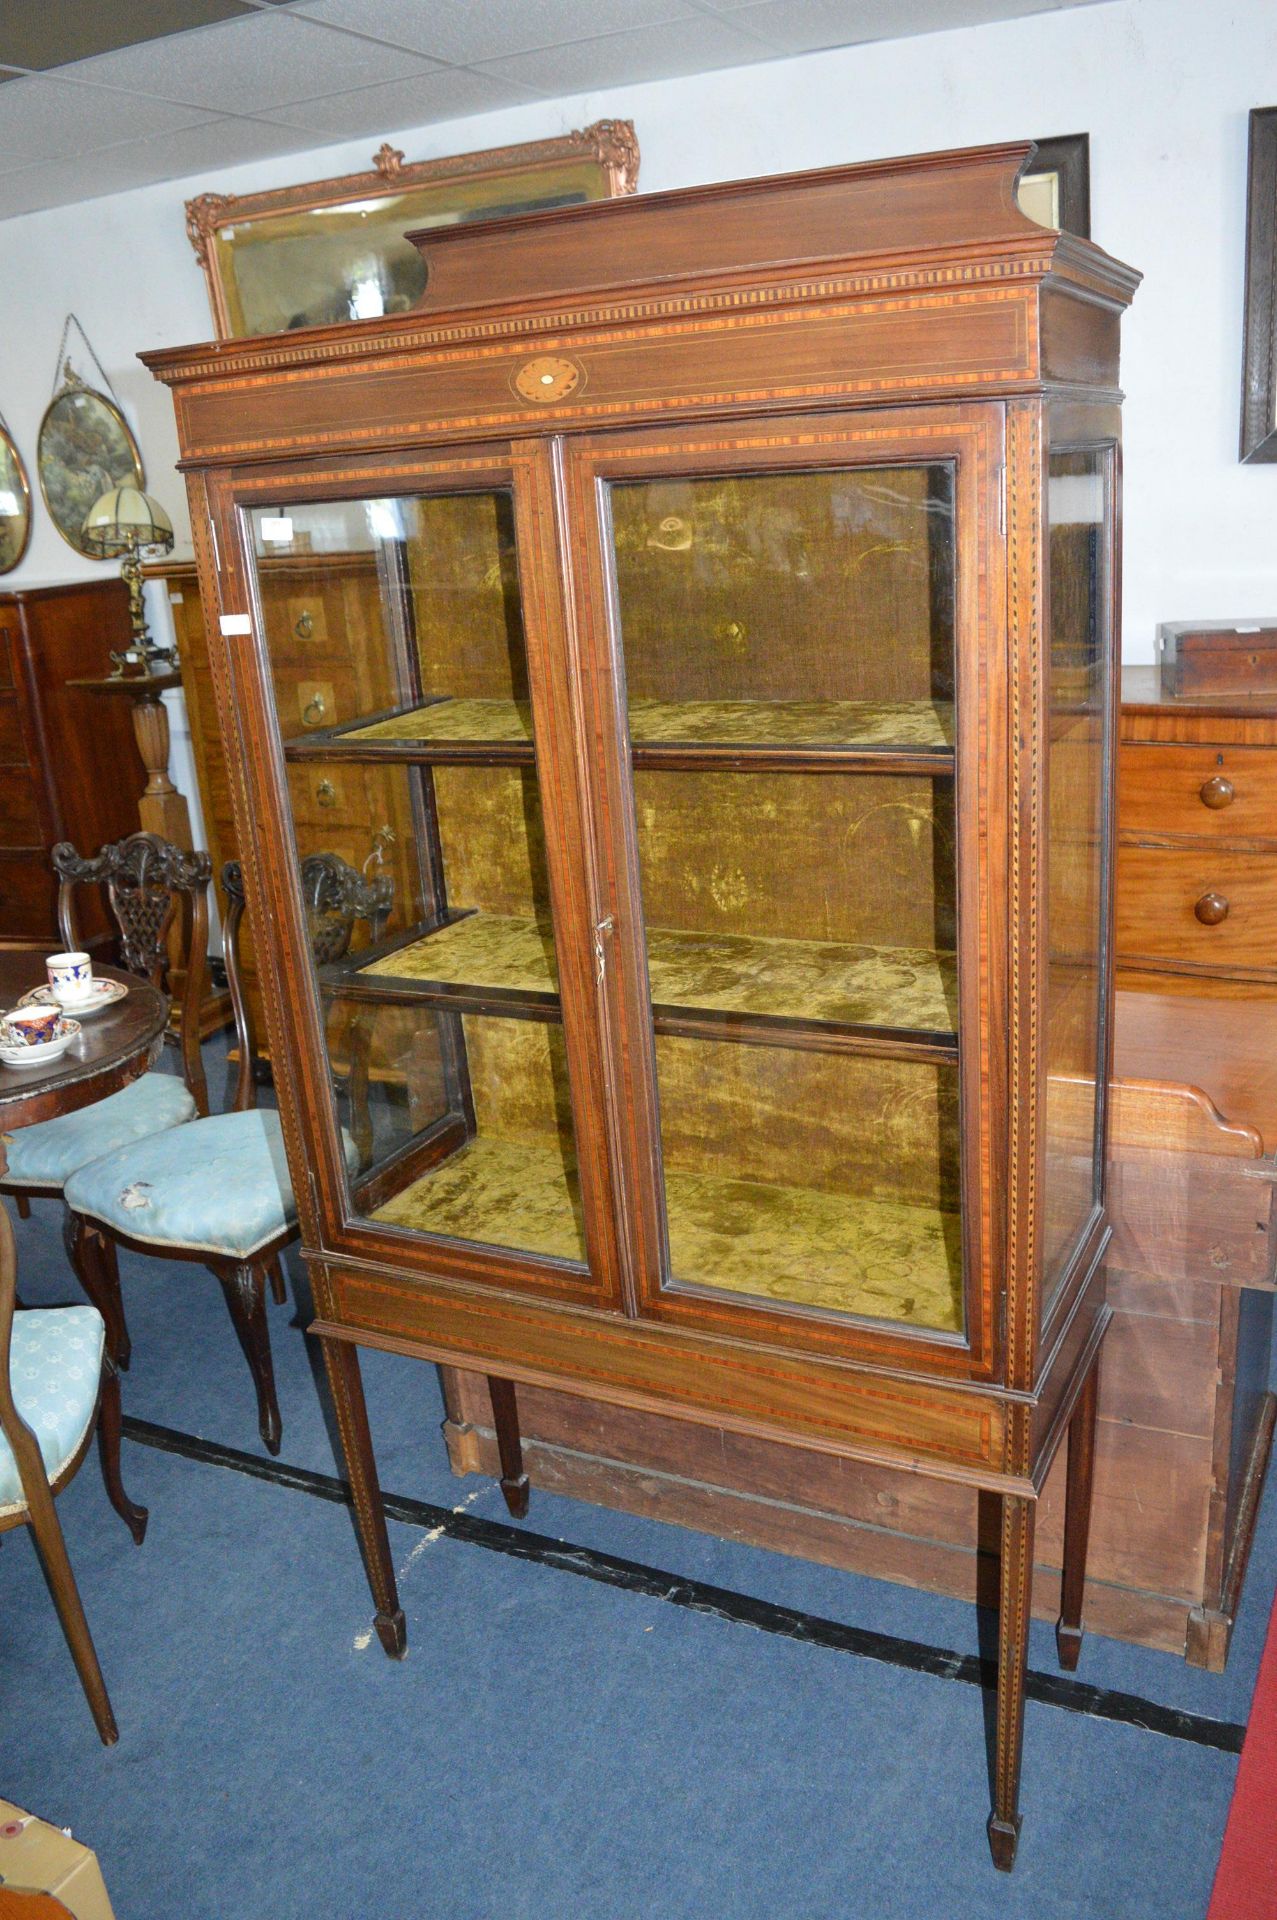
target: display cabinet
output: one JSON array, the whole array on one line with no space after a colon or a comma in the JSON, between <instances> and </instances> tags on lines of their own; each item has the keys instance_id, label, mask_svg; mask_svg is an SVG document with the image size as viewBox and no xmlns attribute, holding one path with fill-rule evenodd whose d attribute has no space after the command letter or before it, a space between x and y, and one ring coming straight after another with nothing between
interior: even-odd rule
<instances>
[{"instance_id":1,"label":"display cabinet","mask_svg":"<svg viewBox=\"0 0 1277 1920\"><path fill-rule=\"evenodd\" d=\"M405 1644L357 1364L361 1343L471 1367L489 1376L507 1501L524 1510L515 1390L527 1382L966 1483L999 1506L1003 1556L992 1853L1014 1859L1034 1504L1057 1445L1070 1434L1060 1658L1078 1659L1098 1355L1105 1327L1105 1093L1109 1054L1119 317L1137 278L1087 242L1035 226L1015 208L1019 145L668 194L422 234L428 285L419 311L394 320L145 356L175 394L216 688L304 1247L384 1647ZM313 967L297 873L314 783L375 783L410 850L384 939L332 966ZM276 581L320 603L332 555L378 584L336 724L312 726L286 673L299 640Z\"/></svg>"}]
</instances>

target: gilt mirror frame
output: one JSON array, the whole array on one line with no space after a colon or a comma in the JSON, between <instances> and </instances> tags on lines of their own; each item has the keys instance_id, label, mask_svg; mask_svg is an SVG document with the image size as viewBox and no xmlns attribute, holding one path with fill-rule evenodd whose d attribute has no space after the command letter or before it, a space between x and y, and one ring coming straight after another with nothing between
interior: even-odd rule
<instances>
[{"instance_id":1,"label":"gilt mirror frame","mask_svg":"<svg viewBox=\"0 0 1277 1920\"><path fill-rule=\"evenodd\" d=\"M1252 110L1249 117L1247 233L1245 277L1243 363L1240 443L1239 458L1244 463L1277 463L1277 107Z\"/></svg>"},{"instance_id":2,"label":"gilt mirror frame","mask_svg":"<svg viewBox=\"0 0 1277 1920\"><path fill-rule=\"evenodd\" d=\"M31 487L24 462L11 433L0 416L0 575L13 571L22 561L30 543L33 520ZM11 496L13 505L7 504Z\"/></svg>"},{"instance_id":3,"label":"gilt mirror frame","mask_svg":"<svg viewBox=\"0 0 1277 1920\"><path fill-rule=\"evenodd\" d=\"M186 203L188 235L205 276L217 339L230 339L360 317L357 294L340 276L356 270L353 255L362 248L359 270L372 290L368 315L411 307L421 290L411 276L425 273L418 253L399 244L408 229L504 214L522 209L621 196L636 190L640 152L632 121L605 120L554 138L409 164L401 151L383 143L368 172L245 195L204 194Z\"/></svg>"},{"instance_id":4,"label":"gilt mirror frame","mask_svg":"<svg viewBox=\"0 0 1277 1920\"><path fill-rule=\"evenodd\" d=\"M66 362L63 382L45 410L37 434L36 470L44 505L57 532L68 545L86 558L102 559L86 542L82 523L99 496L122 484L145 490L145 469L136 439L116 400L83 382Z\"/></svg>"}]
</instances>

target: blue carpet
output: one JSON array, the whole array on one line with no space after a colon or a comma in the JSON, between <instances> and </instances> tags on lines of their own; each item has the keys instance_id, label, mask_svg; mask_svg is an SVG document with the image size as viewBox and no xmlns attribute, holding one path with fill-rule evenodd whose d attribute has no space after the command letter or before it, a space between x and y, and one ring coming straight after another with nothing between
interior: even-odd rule
<instances>
[{"instance_id":1,"label":"blue carpet","mask_svg":"<svg viewBox=\"0 0 1277 1920\"><path fill-rule=\"evenodd\" d=\"M812 1920L907 1915L1186 1920L1203 1914L1237 1762L1222 1752L1030 1702L1026 1718L1023 1839L1014 1877L995 1876L987 1855L984 1719L977 1689L791 1641L393 1522L390 1530L409 1629L409 1659L392 1665L369 1634L370 1602L346 1509L208 1464L125 1442L125 1485L152 1510L147 1543L134 1550L90 1460L59 1505L122 1734L116 1750L100 1748L27 1537L9 1535L0 1556L0 1793L71 1827L98 1850L119 1920L276 1920L312 1914L392 1920L638 1920ZM968 1653L976 1650L975 1611L947 1600L534 1491L529 1528L811 1613ZM127 1413L260 1456L250 1382L215 1281L201 1269L125 1257L123 1283L136 1357L123 1385ZM1171 1657L1088 1636L1078 1678L1225 1721L1245 1720L1277 1568L1277 1502L1269 1489L1227 1675L1203 1675ZM386 1489L503 1521L497 1487L449 1473L434 1369L375 1353L364 1360L372 1427ZM303 1279L292 1302L271 1312L286 1460L330 1475L336 1469L325 1396L316 1387ZM43 1202L18 1230L22 1293L29 1304L73 1297L54 1206ZM1034 1628L1031 1664L1057 1672L1050 1630Z\"/></svg>"}]
</instances>

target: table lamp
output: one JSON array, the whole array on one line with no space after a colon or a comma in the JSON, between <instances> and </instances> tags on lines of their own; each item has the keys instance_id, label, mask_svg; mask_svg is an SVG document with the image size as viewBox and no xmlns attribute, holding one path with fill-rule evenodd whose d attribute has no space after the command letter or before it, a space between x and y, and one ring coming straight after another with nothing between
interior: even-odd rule
<instances>
[{"instance_id":1,"label":"table lamp","mask_svg":"<svg viewBox=\"0 0 1277 1920\"><path fill-rule=\"evenodd\" d=\"M101 558L123 557L121 573L128 590L132 640L126 652L110 654L118 676L132 670L146 675L158 667L172 669L176 662L173 648L157 646L151 639L146 624L140 560L171 552L175 537L169 516L159 502L133 485L118 486L103 494L92 506L83 523L84 551Z\"/></svg>"}]
</instances>

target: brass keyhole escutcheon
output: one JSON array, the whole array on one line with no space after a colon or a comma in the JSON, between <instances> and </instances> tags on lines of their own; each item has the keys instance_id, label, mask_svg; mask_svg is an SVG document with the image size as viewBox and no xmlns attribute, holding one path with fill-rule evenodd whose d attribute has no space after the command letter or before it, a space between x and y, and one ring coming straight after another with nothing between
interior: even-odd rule
<instances>
[{"instance_id":1,"label":"brass keyhole escutcheon","mask_svg":"<svg viewBox=\"0 0 1277 1920\"><path fill-rule=\"evenodd\" d=\"M585 371L578 361L563 355L540 355L522 364L513 375L514 390L525 400L538 404L549 404L564 400L585 384Z\"/></svg>"},{"instance_id":2,"label":"brass keyhole escutcheon","mask_svg":"<svg viewBox=\"0 0 1277 1920\"><path fill-rule=\"evenodd\" d=\"M1215 890L1209 890L1196 901L1194 908L1195 916L1200 923L1206 926L1220 925L1228 916L1230 909L1230 904L1227 898Z\"/></svg>"},{"instance_id":3,"label":"brass keyhole escutcheon","mask_svg":"<svg viewBox=\"0 0 1277 1920\"><path fill-rule=\"evenodd\" d=\"M1199 788L1199 797L1203 805L1212 810L1219 810L1231 804L1235 797L1235 790L1232 782L1222 775L1217 774L1208 778Z\"/></svg>"}]
</instances>

